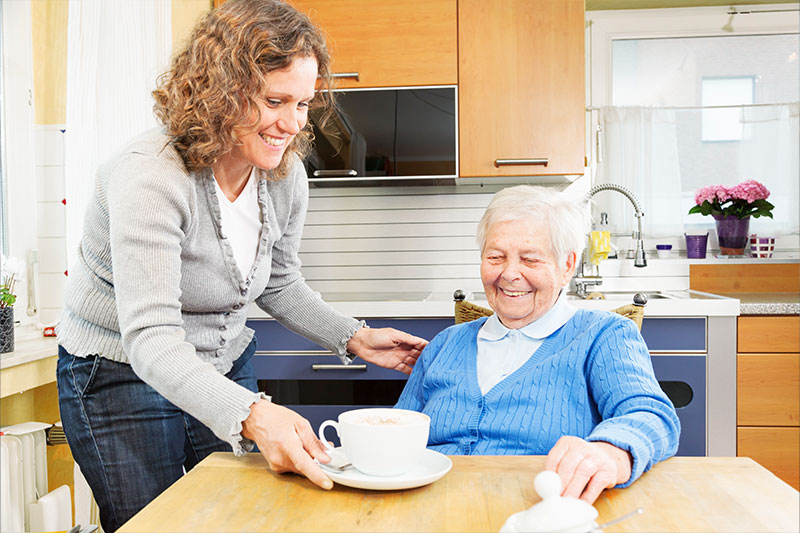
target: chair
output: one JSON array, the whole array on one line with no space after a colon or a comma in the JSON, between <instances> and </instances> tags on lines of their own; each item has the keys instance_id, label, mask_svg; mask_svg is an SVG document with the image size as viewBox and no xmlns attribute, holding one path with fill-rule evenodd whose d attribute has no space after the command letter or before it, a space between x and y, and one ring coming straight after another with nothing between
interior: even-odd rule
<instances>
[{"instance_id":1,"label":"chair","mask_svg":"<svg viewBox=\"0 0 800 533\"><path fill-rule=\"evenodd\" d=\"M486 316L490 316L494 313L492 310L467 301L465 292L459 289L454 292L455 322L457 324L474 320ZM632 304L625 305L612 310L617 313L634 321L640 331L641 330L644 311L644 307L647 303L647 299L644 295L637 293Z\"/></svg>"}]
</instances>

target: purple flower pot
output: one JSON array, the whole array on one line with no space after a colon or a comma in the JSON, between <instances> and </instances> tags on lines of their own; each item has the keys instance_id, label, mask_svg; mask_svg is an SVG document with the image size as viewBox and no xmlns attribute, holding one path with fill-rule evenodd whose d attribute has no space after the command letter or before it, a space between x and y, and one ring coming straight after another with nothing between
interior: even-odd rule
<instances>
[{"instance_id":1,"label":"purple flower pot","mask_svg":"<svg viewBox=\"0 0 800 533\"><path fill-rule=\"evenodd\" d=\"M715 220L716 228L721 255L744 255L744 249L749 243L749 231L750 217L740 219L734 215L721 216L717 215L712 215Z\"/></svg>"}]
</instances>

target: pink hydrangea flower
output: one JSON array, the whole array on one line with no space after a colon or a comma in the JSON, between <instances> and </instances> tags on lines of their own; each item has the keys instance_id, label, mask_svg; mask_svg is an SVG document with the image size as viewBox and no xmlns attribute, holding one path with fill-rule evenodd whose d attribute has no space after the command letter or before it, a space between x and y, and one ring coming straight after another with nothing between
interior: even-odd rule
<instances>
[{"instance_id":1,"label":"pink hydrangea flower","mask_svg":"<svg viewBox=\"0 0 800 533\"><path fill-rule=\"evenodd\" d=\"M746 202L751 203L757 200L764 200L768 198L770 194L769 190L765 186L754 180L748 180L735 186L731 190L731 195L733 198L745 200Z\"/></svg>"},{"instance_id":2,"label":"pink hydrangea flower","mask_svg":"<svg viewBox=\"0 0 800 533\"><path fill-rule=\"evenodd\" d=\"M695 203L700 206L705 201L712 203L716 202L721 203L726 201L731 197L731 193L729 189L722 185L708 185L710 186L701 187L697 192L695 196Z\"/></svg>"}]
</instances>

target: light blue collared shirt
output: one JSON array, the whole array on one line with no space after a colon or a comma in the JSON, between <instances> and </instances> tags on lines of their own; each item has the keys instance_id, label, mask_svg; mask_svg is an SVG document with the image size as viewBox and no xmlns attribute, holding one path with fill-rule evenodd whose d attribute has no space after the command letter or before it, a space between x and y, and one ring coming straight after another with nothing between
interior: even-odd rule
<instances>
[{"instance_id":1,"label":"light blue collared shirt","mask_svg":"<svg viewBox=\"0 0 800 533\"><path fill-rule=\"evenodd\" d=\"M570 305L566 297L566 291L562 290L560 295L550 310L538 319L520 329L509 329L502 324L496 314L489 317L478 332L477 341L477 379L483 395L522 366L536 351L546 338L563 326L575 313L578 309Z\"/></svg>"}]
</instances>

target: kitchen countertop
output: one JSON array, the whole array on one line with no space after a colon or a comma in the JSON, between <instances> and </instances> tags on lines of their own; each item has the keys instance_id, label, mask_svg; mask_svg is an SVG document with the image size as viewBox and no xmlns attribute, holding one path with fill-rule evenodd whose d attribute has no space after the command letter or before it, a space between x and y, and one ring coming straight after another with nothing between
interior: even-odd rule
<instances>
[{"instance_id":1,"label":"kitchen countertop","mask_svg":"<svg viewBox=\"0 0 800 533\"><path fill-rule=\"evenodd\" d=\"M38 360L46 357L57 356L58 350L57 341L55 337L43 337L40 329L29 326L17 326L15 329L15 347L14 351L0 354L0 369L5 369Z\"/></svg>"},{"instance_id":2,"label":"kitchen countertop","mask_svg":"<svg viewBox=\"0 0 800 533\"><path fill-rule=\"evenodd\" d=\"M792 293L726 293L725 296L740 300L740 315L795 315L800 314L800 294Z\"/></svg>"},{"instance_id":3,"label":"kitchen countertop","mask_svg":"<svg viewBox=\"0 0 800 533\"><path fill-rule=\"evenodd\" d=\"M0 354L0 397L4 398L13 394L20 393L55 381L58 348L56 337L43 337L41 330L28 326L24 326L15 328L15 350L11 352Z\"/></svg>"},{"instance_id":4,"label":"kitchen countertop","mask_svg":"<svg viewBox=\"0 0 800 533\"><path fill-rule=\"evenodd\" d=\"M337 293L330 295L322 294L323 298L334 308L345 315L361 318L407 318L452 317L454 313L452 293L434 292L421 292L415 293L405 292L358 294ZM665 297L649 299L644 316L653 317L730 316L736 316L740 314L738 299L694 291L662 291ZM611 310L632 302L632 293L612 294L613 299L599 300L570 300L570 303L580 308ZM270 318L267 314L252 303L249 312L249 318ZM485 307L489 307L484 297L471 298L468 293L468 300Z\"/></svg>"}]
</instances>

